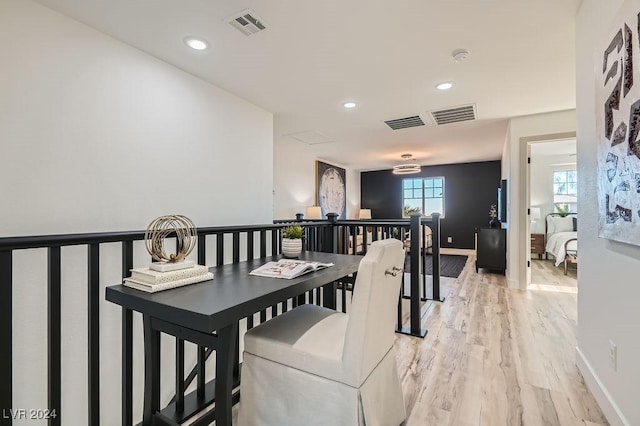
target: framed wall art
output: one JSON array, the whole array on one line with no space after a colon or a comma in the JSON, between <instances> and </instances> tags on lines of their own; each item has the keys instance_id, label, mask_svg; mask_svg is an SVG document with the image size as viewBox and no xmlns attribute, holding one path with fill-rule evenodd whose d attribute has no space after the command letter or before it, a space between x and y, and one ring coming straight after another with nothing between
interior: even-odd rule
<instances>
[{"instance_id":1,"label":"framed wall art","mask_svg":"<svg viewBox=\"0 0 640 426\"><path fill-rule=\"evenodd\" d=\"M596 122L598 143L597 160L597 173L599 220L599 236L605 238L640 246L640 47L639 38L640 16L640 0L627 0L623 4L612 23L606 31L606 35L597 46L595 78L596 90Z\"/></svg>"},{"instance_id":2,"label":"framed wall art","mask_svg":"<svg viewBox=\"0 0 640 426\"><path fill-rule=\"evenodd\" d=\"M317 190L316 195L317 200L317 205L321 207L322 215L323 219L326 219L326 213L336 213L339 219L346 219L346 174L345 169L325 163L320 161L316 161L316 186Z\"/></svg>"}]
</instances>

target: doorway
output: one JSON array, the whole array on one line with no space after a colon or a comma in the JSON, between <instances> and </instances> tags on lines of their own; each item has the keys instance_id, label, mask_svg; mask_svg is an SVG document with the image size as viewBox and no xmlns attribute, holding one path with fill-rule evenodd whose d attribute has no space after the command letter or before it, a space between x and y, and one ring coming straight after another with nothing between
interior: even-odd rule
<instances>
[{"instance_id":1,"label":"doorway","mask_svg":"<svg viewBox=\"0 0 640 426\"><path fill-rule=\"evenodd\" d=\"M527 145L528 158L527 181L528 216L527 225L528 247L527 288L537 288L551 281L568 288L576 286L576 275L575 264L568 261L565 266L564 258L577 249L577 233L575 232L577 224L577 170L576 139L530 141ZM568 274L563 274L566 265Z\"/></svg>"}]
</instances>

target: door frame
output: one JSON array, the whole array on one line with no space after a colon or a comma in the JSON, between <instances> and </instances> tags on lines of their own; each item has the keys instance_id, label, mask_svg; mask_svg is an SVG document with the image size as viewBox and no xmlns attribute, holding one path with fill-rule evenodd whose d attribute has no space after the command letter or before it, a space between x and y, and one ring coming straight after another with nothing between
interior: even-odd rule
<instances>
[{"instance_id":1,"label":"door frame","mask_svg":"<svg viewBox=\"0 0 640 426\"><path fill-rule=\"evenodd\" d=\"M522 207L518 213L519 233L518 240L519 252L524 254L524 262L518 261L518 277L521 289L527 289L531 280L531 274L530 263L531 259L530 246L530 227L531 225L529 217L530 201L530 164L528 160L530 156L530 144L537 143L559 141L573 139L578 143L575 131L569 132L523 137L520 138L519 180L519 201L518 205Z\"/></svg>"}]
</instances>

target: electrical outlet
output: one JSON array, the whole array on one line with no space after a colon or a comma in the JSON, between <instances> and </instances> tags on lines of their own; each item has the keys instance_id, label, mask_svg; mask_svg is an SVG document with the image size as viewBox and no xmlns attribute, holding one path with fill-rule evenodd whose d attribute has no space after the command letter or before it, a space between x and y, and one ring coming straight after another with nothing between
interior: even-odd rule
<instances>
[{"instance_id":1,"label":"electrical outlet","mask_svg":"<svg viewBox=\"0 0 640 426\"><path fill-rule=\"evenodd\" d=\"M447 243L452 243L452 237L450 236L448 237L447 238Z\"/></svg>"},{"instance_id":2,"label":"electrical outlet","mask_svg":"<svg viewBox=\"0 0 640 426\"><path fill-rule=\"evenodd\" d=\"M610 355L609 359L611 368L615 371L617 371L617 347L614 343L613 341L609 340L610 347L609 348L609 355Z\"/></svg>"}]
</instances>

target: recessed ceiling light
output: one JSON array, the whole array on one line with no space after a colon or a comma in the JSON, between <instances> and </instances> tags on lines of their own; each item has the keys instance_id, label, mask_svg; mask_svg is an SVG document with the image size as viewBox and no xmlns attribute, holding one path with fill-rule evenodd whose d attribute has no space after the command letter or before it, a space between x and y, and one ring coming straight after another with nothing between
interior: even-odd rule
<instances>
[{"instance_id":1,"label":"recessed ceiling light","mask_svg":"<svg viewBox=\"0 0 640 426\"><path fill-rule=\"evenodd\" d=\"M186 45L195 50L200 50L198 51L206 50L208 47L208 43L203 39L195 37L190 36L185 38L184 41Z\"/></svg>"},{"instance_id":2,"label":"recessed ceiling light","mask_svg":"<svg viewBox=\"0 0 640 426\"><path fill-rule=\"evenodd\" d=\"M438 84L436 87L437 89L442 91L451 89L453 87L453 83L449 82L445 82Z\"/></svg>"},{"instance_id":3,"label":"recessed ceiling light","mask_svg":"<svg viewBox=\"0 0 640 426\"><path fill-rule=\"evenodd\" d=\"M356 107L358 105L354 102L350 101L351 102L345 102L343 105L344 108L351 109Z\"/></svg>"}]
</instances>

